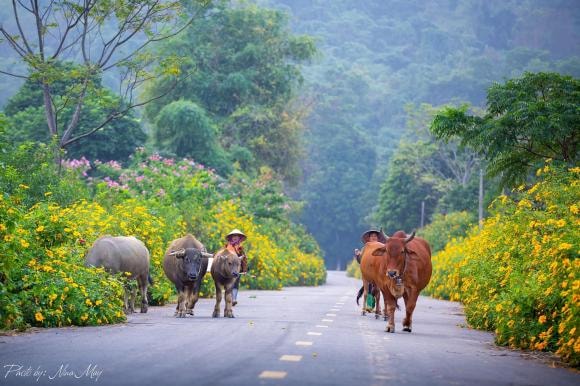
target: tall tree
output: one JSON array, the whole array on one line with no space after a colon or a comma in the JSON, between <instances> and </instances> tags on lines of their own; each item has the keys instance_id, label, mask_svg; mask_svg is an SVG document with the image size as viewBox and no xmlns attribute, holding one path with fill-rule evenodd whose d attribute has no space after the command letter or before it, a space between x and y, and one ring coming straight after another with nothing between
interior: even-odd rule
<instances>
[{"instance_id":1,"label":"tall tree","mask_svg":"<svg viewBox=\"0 0 580 386\"><path fill-rule=\"evenodd\" d=\"M3 38L2 43L9 45L27 66L29 74L16 74L6 69L0 70L2 74L28 79L37 83L42 92L46 121L50 136L57 136L59 147L64 148L94 133L114 119L125 114L133 108L145 104L148 100L135 102L134 94L138 86L153 75L148 69L157 59L153 56L143 55L144 48L150 44L174 35L190 24L195 16L185 19L178 16L182 9L181 2L176 0L163 1L155 0L129 1L115 0L111 1L89 0L55 0L48 2L11 0L14 24L12 29L0 24L0 33ZM98 88L93 79L103 73L115 69L121 71L120 92L127 104L116 107L102 121L96 122L84 132L78 132L79 124L87 98L97 93ZM55 95L53 85L61 79L70 79L75 82L60 95ZM173 58L165 58L159 62L161 71L178 74ZM59 110L70 107L73 112L65 122L59 121ZM67 58L75 58L79 65L69 69L58 64ZM208 6L209 0L195 0L195 4L202 8ZM33 25L33 31L26 30L25 25Z\"/></svg>"},{"instance_id":2,"label":"tall tree","mask_svg":"<svg viewBox=\"0 0 580 386\"><path fill-rule=\"evenodd\" d=\"M461 144L472 147L488 160L487 172L493 176L500 176L504 185L512 185L523 181L547 158L569 165L575 165L580 157L580 114L578 110L580 103L580 79L553 73L526 73L521 77L509 80L502 84L497 83L489 88L487 96L487 112L483 117L467 114L468 106L464 105L458 108L448 107L436 115L430 130L440 139L460 138Z\"/></svg>"},{"instance_id":3,"label":"tall tree","mask_svg":"<svg viewBox=\"0 0 580 386\"><path fill-rule=\"evenodd\" d=\"M189 100L204 109L220 128L221 141L225 148L241 166L256 170L262 165L271 167L288 181L296 182L298 173L297 163L300 157L302 126L300 122L304 109L295 99L297 90L302 81L299 65L313 56L315 51L313 40L306 36L296 36L289 31L287 14L246 4L234 7L221 4L206 14L203 20L191 25L185 33L163 44L162 56L182 56L180 72L191 72L192 76L181 82L167 95L148 105L146 109L147 116L152 122L164 106L179 99ZM150 85L149 94L154 95L165 89L172 80L170 76L156 78Z\"/></svg>"}]
</instances>

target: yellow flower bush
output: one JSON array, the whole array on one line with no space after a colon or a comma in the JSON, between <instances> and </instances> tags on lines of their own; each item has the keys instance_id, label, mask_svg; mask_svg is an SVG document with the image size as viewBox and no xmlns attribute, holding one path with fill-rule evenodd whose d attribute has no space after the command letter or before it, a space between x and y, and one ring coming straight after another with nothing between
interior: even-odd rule
<instances>
[{"instance_id":1,"label":"yellow flower bush","mask_svg":"<svg viewBox=\"0 0 580 386\"><path fill-rule=\"evenodd\" d=\"M15 175L12 190L0 195L0 312L0 328L9 329L37 326L96 325L124 321L123 304L124 286L129 284L124 273L110 275L103 270L84 267L84 258L91 245L102 235L132 235L144 242L151 255L150 270L154 283L150 288L150 305L166 304L175 293L173 285L166 278L162 268L164 254L171 241L191 232L213 253L223 246L225 235L234 228L241 228L249 237L245 245L249 259L250 275L244 276L242 284L248 288L278 289L286 285L317 285L325 282L326 272L316 244L301 227L289 222L286 211L287 199L267 180L257 181L256 188L243 186L248 191L255 192L254 197L240 192L226 181L191 160L177 162L157 156L148 156L137 153L134 168L122 169L117 164L105 165L98 172L112 172L110 176L93 177L90 186L94 191L94 198L88 199L85 191L79 193L80 183L69 174L57 187L48 192L40 175L27 187L19 186ZM213 296L215 290L209 273L202 284L200 296ZM0 172L0 181L7 176Z\"/></svg>"},{"instance_id":2,"label":"yellow flower bush","mask_svg":"<svg viewBox=\"0 0 580 386\"><path fill-rule=\"evenodd\" d=\"M464 304L468 323L474 327L495 331L497 344L528 349L553 351L574 366L580 365L580 337L576 327L580 325L580 262L578 258L580 241L580 219L576 207L580 198L580 169L561 170L551 165L540 170L542 180L527 190L513 193L510 197L502 196L492 204L492 216L485 221L482 229L473 228L466 238L450 242L445 249L433 257L434 270L428 293L436 297L460 301Z\"/></svg>"}]
</instances>

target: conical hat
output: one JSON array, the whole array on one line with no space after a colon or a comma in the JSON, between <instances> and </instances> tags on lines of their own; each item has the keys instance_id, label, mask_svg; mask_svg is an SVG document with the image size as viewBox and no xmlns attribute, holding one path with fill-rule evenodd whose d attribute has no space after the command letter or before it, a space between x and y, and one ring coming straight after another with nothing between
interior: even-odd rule
<instances>
[{"instance_id":1,"label":"conical hat","mask_svg":"<svg viewBox=\"0 0 580 386\"><path fill-rule=\"evenodd\" d=\"M242 239L242 241L246 239L247 237L245 234L238 229L234 229L227 235L226 236L226 240L229 240L230 237L236 235L240 236Z\"/></svg>"},{"instance_id":2,"label":"conical hat","mask_svg":"<svg viewBox=\"0 0 580 386\"><path fill-rule=\"evenodd\" d=\"M382 230L382 228L380 229L374 229L374 228L367 231L362 234L361 239L363 243L367 243L371 233L377 233L379 242L384 243L386 242L386 237Z\"/></svg>"}]
</instances>

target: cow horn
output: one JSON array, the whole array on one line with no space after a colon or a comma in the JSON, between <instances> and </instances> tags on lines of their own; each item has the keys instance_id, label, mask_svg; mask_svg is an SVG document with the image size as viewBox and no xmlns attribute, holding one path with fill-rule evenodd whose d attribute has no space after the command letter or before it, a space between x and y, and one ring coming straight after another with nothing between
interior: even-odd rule
<instances>
[{"instance_id":1,"label":"cow horn","mask_svg":"<svg viewBox=\"0 0 580 386\"><path fill-rule=\"evenodd\" d=\"M407 237L404 242L406 244L411 241L415 237L415 233L417 232L413 231L412 234Z\"/></svg>"},{"instance_id":2,"label":"cow horn","mask_svg":"<svg viewBox=\"0 0 580 386\"><path fill-rule=\"evenodd\" d=\"M203 252L202 253L202 257L207 258L212 258L213 256L214 255L209 253Z\"/></svg>"}]
</instances>

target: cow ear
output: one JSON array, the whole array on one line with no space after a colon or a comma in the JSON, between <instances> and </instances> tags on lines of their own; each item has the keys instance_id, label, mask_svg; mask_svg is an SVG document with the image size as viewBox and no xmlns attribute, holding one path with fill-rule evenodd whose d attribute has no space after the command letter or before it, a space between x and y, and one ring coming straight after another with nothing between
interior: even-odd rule
<instances>
[{"instance_id":1,"label":"cow ear","mask_svg":"<svg viewBox=\"0 0 580 386\"><path fill-rule=\"evenodd\" d=\"M372 253L373 256L381 256L386 252L386 248L385 247L381 247L381 248L374 250Z\"/></svg>"}]
</instances>

